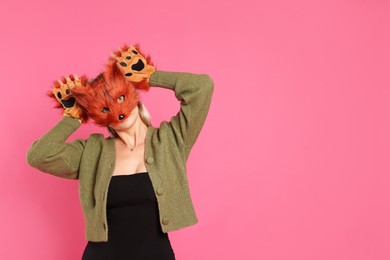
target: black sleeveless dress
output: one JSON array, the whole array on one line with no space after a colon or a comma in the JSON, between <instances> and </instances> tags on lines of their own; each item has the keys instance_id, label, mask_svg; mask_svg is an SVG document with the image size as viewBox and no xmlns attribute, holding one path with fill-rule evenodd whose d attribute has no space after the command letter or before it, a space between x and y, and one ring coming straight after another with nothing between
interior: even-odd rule
<instances>
[{"instance_id":1,"label":"black sleeveless dress","mask_svg":"<svg viewBox=\"0 0 390 260\"><path fill-rule=\"evenodd\" d=\"M111 177L107 198L108 242L96 242L88 241L83 253L82 260L175 260L175 256L167 233L163 233L161 229L157 201L148 172L144 172L127 175L115 175Z\"/></svg>"}]
</instances>

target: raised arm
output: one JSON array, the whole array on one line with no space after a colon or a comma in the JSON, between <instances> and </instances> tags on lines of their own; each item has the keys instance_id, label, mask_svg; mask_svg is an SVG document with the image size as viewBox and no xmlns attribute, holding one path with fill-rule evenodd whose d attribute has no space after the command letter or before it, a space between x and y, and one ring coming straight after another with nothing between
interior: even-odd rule
<instances>
[{"instance_id":1,"label":"raised arm","mask_svg":"<svg viewBox=\"0 0 390 260\"><path fill-rule=\"evenodd\" d=\"M163 121L162 124L167 124L173 132L177 139L182 141L185 147L186 153L186 158L188 158L189 153L198 137L207 116L210 105L214 87L213 79L207 74L196 74L188 72L172 72L157 70L151 61L150 56L145 57L138 45L132 46L125 45L116 52L111 53L111 57L108 63L108 67L110 71L114 69L116 64L122 75L138 89L149 90L149 88L157 86L169 89L174 90L176 98L180 101L180 110L176 115L171 118L170 122Z\"/></svg>"},{"instance_id":2,"label":"raised arm","mask_svg":"<svg viewBox=\"0 0 390 260\"><path fill-rule=\"evenodd\" d=\"M197 74L186 72L169 72L160 70L156 70L151 75L149 79L150 86L158 86L169 89L174 90L176 99L180 101L180 111L170 119L169 125L177 137L182 139L186 148L186 158L188 158L189 153L197 139L203 126L208 113L212 97L214 86L214 80L207 74Z\"/></svg>"},{"instance_id":3,"label":"raised arm","mask_svg":"<svg viewBox=\"0 0 390 260\"><path fill-rule=\"evenodd\" d=\"M51 174L62 178L71 179L78 179L79 165L85 144L85 140L81 139L77 139L71 142L66 142L66 140L81 124L78 119L70 117L64 117L61 121L40 138L33 142L27 153L27 162L33 167L43 172Z\"/></svg>"},{"instance_id":4,"label":"raised arm","mask_svg":"<svg viewBox=\"0 0 390 260\"><path fill-rule=\"evenodd\" d=\"M39 139L33 142L26 155L27 161L31 166L43 172L67 179L78 179L79 165L81 157L85 144L85 140L79 139L72 142L66 142L67 138L82 124L80 123L89 120L84 112L78 105L70 94L69 90L76 86L81 86L87 79L83 76L81 81L76 74L71 77L67 76L55 82L53 90L48 95L58 101L57 107L63 108L63 119Z\"/></svg>"}]
</instances>

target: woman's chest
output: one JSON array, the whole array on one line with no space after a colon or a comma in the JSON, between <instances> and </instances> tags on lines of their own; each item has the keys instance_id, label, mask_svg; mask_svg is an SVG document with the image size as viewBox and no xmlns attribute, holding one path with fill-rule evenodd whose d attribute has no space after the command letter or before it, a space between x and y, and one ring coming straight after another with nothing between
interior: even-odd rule
<instances>
[{"instance_id":1,"label":"woman's chest","mask_svg":"<svg viewBox=\"0 0 390 260\"><path fill-rule=\"evenodd\" d=\"M132 151L130 148L120 144L116 143L115 146L116 155L115 158L115 165L113 175L130 174L147 171L144 160L145 148L144 144L138 144Z\"/></svg>"}]
</instances>

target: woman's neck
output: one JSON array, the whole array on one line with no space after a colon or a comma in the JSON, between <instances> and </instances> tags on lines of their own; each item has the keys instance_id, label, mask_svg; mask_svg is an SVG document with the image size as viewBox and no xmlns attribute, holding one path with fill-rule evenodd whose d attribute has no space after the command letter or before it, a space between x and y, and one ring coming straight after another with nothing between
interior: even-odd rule
<instances>
[{"instance_id":1,"label":"woman's neck","mask_svg":"<svg viewBox=\"0 0 390 260\"><path fill-rule=\"evenodd\" d=\"M125 145L131 148L135 147L139 144L140 144L144 143L146 136L147 128L148 128L146 124L138 117L133 126L127 129L120 131L116 131L118 135L118 139Z\"/></svg>"}]
</instances>

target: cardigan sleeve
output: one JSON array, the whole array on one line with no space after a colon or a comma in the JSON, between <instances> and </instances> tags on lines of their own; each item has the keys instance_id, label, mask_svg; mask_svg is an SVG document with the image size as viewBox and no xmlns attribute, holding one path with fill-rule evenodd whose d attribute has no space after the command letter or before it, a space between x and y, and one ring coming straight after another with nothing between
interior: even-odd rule
<instances>
[{"instance_id":1,"label":"cardigan sleeve","mask_svg":"<svg viewBox=\"0 0 390 260\"><path fill-rule=\"evenodd\" d=\"M169 89L174 90L176 99L180 101L180 111L170 119L169 125L176 137L181 139L184 143L187 160L189 153L197 139L203 126L209 110L214 88L214 80L207 74L197 74L186 72L172 72L157 70L150 75L149 82L151 86L158 86Z\"/></svg>"},{"instance_id":2,"label":"cardigan sleeve","mask_svg":"<svg viewBox=\"0 0 390 260\"><path fill-rule=\"evenodd\" d=\"M59 122L45 134L37 140L33 142L26 155L27 161L29 165L43 172L67 179L79 179L79 165L85 144L85 140L80 138L70 142L66 142L66 140L75 130L79 128L81 124L78 119L69 117L63 117L61 121Z\"/></svg>"}]
</instances>

